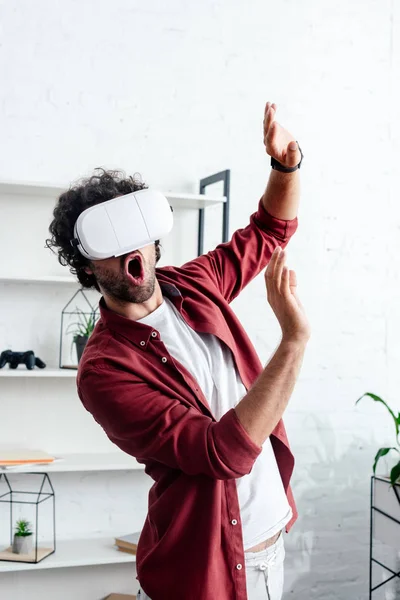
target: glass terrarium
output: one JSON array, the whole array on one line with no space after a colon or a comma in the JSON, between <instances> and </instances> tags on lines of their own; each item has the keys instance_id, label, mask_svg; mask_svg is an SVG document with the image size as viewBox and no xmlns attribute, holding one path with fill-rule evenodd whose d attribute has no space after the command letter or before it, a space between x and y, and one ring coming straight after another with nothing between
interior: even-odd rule
<instances>
[{"instance_id":1,"label":"glass terrarium","mask_svg":"<svg viewBox=\"0 0 400 600\"><path fill-rule=\"evenodd\" d=\"M55 493L48 474L44 473L16 474L0 473L0 561L32 563L38 563L55 552Z\"/></svg>"},{"instance_id":2,"label":"glass terrarium","mask_svg":"<svg viewBox=\"0 0 400 600\"><path fill-rule=\"evenodd\" d=\"M87 342L92 332L99 317L98 302L98 294L92 290L86 291L79 289L68 302L62 311L61 320L59 367L63 369L77 369L80 360Z\"/></svg>"}]
</instances>

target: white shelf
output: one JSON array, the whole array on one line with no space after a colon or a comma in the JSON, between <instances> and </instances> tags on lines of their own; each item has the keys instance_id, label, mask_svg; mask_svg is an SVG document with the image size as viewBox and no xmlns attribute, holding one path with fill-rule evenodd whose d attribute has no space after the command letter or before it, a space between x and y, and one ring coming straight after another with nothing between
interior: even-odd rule
<instances>
[{"instance_id":1,"label":"white shelf","mask_svg":"<svg viewBox=\"0 0 400 600\"><path fill-rule=\"evenodd\" d=\"M16 571L26 571L87 566L128 563L135 563L137 556L119 551L113 546L114 538L110 537L108 538L83 539L71 540L59 540L56 544L56 552L37 564L6 562L0 562L0 573Z\"/></svg>"},{"instance_id":2,"label":"white shelf","mask_svg":"<svg viewBox=\"0 0 400 600\"><path fill-rule=\"evenodd\" d=\"M50 283L71 284L77 286L81 284L71 276L30 276L8 275L0 275L0 283L29 283L27 284L35 283Z\"/></svg>"},{"instance_id":3,"label":"white shelf","mask_svg":"<svg viewBox=\"0 0 400 600\"><path fill-rule=\"evenodd\" d=\"M212 206L220 204L226 203L226 197L219 197L197 194L180 194L166 193L165 195L173 208L196 209L203 209Z\"/></svg>"},{"instance_id":4,"label":"white shelf","mask_svg":"<svg viewBox=\"0 0 400 600\"><path fill-rule=\"evenodd\" d=\"M0 181L0 194L22 195L27 196L36 196L51 197L55 198L69 187L68 185L64 186L56 184L35 182L4 181Z\"/></svg>"},{"instance_id":5,"label":"white shelf","mask_svg":"<svg viewBox=\"0 0 400 600\"><path fill-rule=\"evenodd\" d=\"M51 464L25 465L20 467L4 469L0 469L0 473L16 474L23 473L44 472L48 473L75 472L91 472L144 470L144 466L136 461L136 459L123 452L117 451L107 453L100 453L96 454L92 453L70 454L62 456L62 460L58 460Z\"/></svg>"},{"instance_id":6,"label":"white shelf","mask_svg":"<svg viewBox=\"0 0 400 600\"><path fill-rule=\"evenodd\" d=\"M19 365L17 369L10 369L7 365L0 370L0 377L22 377L29 378L33 377L40 378L76 378L77 373L77 369L70 369L48 368L40 369L36 367L32 370L28 370L25 365Z\"/></svg>"},{"instance_id":7,"label":"white shelf","mask_svg":"<svg viewBox=\"0 0 400 600\"><path fill-rule=\"evenodd\" d=\"M37 196L48 197L56 199L61 193L69 188L68 184L64 186L55 184L51 184L28 182L6 181L0 181L0 194L7 194L27 196ZM200 209L226 202L226 197L222 196L220 197L197 194L165 192L164 193L173 208Z\"/></svg>"}]
</instances>

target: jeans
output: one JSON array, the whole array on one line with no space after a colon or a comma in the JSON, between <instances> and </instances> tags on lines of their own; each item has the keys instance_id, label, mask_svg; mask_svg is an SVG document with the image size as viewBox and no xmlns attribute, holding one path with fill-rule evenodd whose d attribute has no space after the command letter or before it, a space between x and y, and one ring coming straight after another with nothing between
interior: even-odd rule
<instances>
[{"instance_id":1,"label":"jeans","mask_svg":"<svg viewBox=\"0 0 400 600\"><path fill-rule=\"evenodd\" d=\"M247 591L248 600L282 600L284 573L284 563L285 553L283 535L281 534L276 543L272 546L259 552L245 552L245 560ZM151 600L141 589L137 596L137 600Z\"/></svg>"}]
</instances>

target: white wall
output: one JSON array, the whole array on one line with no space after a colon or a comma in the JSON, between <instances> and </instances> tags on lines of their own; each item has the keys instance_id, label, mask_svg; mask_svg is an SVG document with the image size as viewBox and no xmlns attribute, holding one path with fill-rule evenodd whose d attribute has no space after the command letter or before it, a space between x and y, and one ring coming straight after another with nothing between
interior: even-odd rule
<instances>
[{"instance_id":1,"label":"white wall","mask_svg":"<svg viewBox=\"0 0 400 600\"><path fill-rule=\"evenodd\" d=\"M294 484L301 518L287 541L287 599L361 600L366 597L368 566L368 516L370 464L377 448L394 442L390 423L380 408L365 404L355 411L354 402L367 389L383 395L398 408L400 311L398 307L400 210L397 196L400 155L399 83L400 51L400 8L394 0L340 0L216 1L92 1L0 2L1 47L0 179L68 182L100 165L140 172L149 183L171 191L196 191L199 178L226 167L232 170L231 231L245 224L263 190L270 169L263 151L261 130L264 102L271 99L279 104L279 118L300 140L305 154L300 230L291 246L290 261L297 271L302 295L314 330L300 381L285 417L297 462ZM265 300L262 276L234 303L264 362L278 343L278 329ZM190 258L192 247L170 237L165 256Z\"/></svg>"}]
</instances>

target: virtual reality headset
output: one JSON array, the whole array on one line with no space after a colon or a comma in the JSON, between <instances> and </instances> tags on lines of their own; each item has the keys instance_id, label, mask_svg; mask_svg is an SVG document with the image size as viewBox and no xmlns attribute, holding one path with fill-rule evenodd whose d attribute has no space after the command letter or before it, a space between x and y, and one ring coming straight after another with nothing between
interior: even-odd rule
<instances>
[{"instance_id":1,"label":"virtual reality headset","mask_svg":"<svg viewBox=\"0 0 400 600\"><path fill-rule=\"evenodd\" d=\"M74 226L74 237L71 241L71 245L77 248L81 254L90 260L99 260L123 255L150 244L163 237L171 231L173 226L173 218L172 209L167 199L161 192L150 189L144 189L139 191L130 193L93 206L87 209L80 214Z\"/></svg>"}]
</instances>

